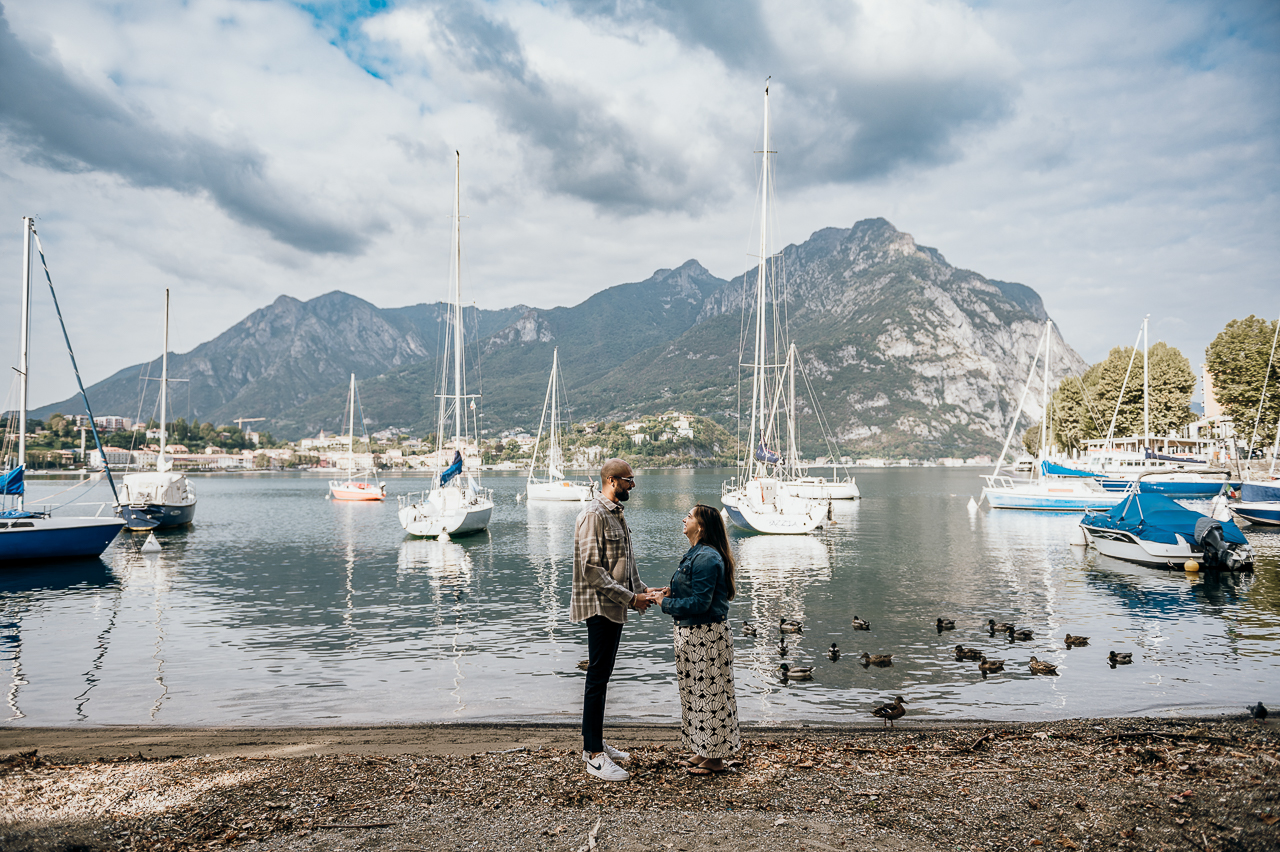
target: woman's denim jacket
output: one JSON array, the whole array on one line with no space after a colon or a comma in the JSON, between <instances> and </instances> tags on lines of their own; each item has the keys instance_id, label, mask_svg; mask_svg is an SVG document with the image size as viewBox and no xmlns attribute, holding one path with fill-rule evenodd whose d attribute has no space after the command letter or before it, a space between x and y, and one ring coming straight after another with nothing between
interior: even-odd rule
<instances>
[{"instance_id":1,"label":"woman's denim jacket","mask_svg":"<svg viewBox=\"0 0 1280 852\"><path fill-rule=\"evenodd\" d=\"M729 606L728 587L723 560L718 552L710 546L699 544L689 549L683 557L670 582L670 594L661 604L662 611L674 618L676 626L689 626L723 622L727 617Z\"/></svg>"}]
</instances>

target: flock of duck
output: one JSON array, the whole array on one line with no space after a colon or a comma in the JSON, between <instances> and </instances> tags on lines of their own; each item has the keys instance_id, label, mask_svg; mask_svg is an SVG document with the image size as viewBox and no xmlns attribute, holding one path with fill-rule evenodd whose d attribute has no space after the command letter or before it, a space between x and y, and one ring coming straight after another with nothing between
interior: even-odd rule
<instances>
[{"instance_id":1,"label":"flock of duck","mask_svg":"<svg viewBox=\"0 0 1280 852\"><path fill-rule=\"evenodd\" d=\"M955 660L976 662L978 670L984 679L990 674L1004 670L1007 660L990 658L980 649L957 644L955 650ZM1004 635L1010 644L1035 639L1034 631L1011 624L988 619L986 627L990 637L994 639L998 633ZM892 702L880 704L869 710L872 715L883 720L887 728L906 713L903 705L909 702L901 696L896 696ZM778 671L783 681L805 681L814 679L814 666L792 665L784 659L778 664ZM803 625L799 620L779 618L779 635L778 656L786 658L790 650L787 643L788 634L803 634ZM864 668L893 666L893 654L871 654L865 651L857 658ZM1026 665L1033 674L1057 676L1057 665L1037 658L1033 654ZM1132 663L1134 653L1111 650L1106 660L1111 668ZM1089 638L1068 633L1064 638L1064 645L1069 649L1089 646ZM955 619L939 618L935 621L938 634L956 629ZM745 637L753 638L758 636L758 629L744 619L740 633ZM855 615L851 626L856 630L869 631L872 625ZM840 660L841 653L835 641L826 652L832 662Z\"/></svg>"}]
</instances>

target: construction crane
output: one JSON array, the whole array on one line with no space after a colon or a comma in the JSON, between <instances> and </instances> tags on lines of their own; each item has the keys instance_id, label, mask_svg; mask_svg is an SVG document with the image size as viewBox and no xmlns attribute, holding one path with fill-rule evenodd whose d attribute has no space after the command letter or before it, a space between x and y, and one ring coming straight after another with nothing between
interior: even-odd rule
<instances>
[{"instance_id":1,"label":"construction crane","mask_svg":"<svg viewBox=\"0 0 1280 852\"><path fill-rule=\"evenodd\" d=\"M262 421L268 418L264 417L258 417L254 418L236 418L231 421L235 422L240 429L244 432L243 425L244 423Z\"/></svg>"}]
</instances>

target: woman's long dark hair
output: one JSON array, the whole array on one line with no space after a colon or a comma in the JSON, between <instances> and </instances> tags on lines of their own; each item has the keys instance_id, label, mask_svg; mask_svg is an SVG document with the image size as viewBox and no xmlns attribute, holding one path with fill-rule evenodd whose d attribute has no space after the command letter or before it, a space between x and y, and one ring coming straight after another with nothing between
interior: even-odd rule
<instances>
[{"instance_id":1,"label":"woman's long dark hair","mask_svg":"<svg viewBox=\"0 0 1280 852\"><path fill-rule=\"evenodd\" d=\"M720 511L706 505L696 504L692 511L701 531L698 543L712 547L720 554L725 566L729 600L736 596L735 571L736 566L729 543L727 532Z\"/></svg>"}]
</instances>

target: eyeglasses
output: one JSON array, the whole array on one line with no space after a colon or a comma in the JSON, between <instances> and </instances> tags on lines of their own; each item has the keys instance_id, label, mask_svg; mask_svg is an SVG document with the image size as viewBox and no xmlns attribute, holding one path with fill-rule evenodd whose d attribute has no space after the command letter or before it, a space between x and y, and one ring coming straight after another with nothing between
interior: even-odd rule
<instances>
[{"instance_id":1,"label":"eyeglasses","mask_svg":"<svg viewBox=\"0 0 1280 852\"><path fill-rule=\"evenodd\" d=\"M613 476L612 478L618 481L625 482L630 485L635 486L635 477L627 477Z\"/></svg>"}]
</instances>

